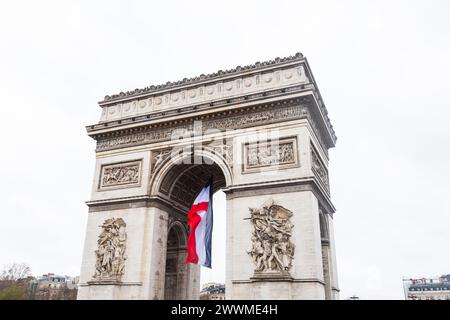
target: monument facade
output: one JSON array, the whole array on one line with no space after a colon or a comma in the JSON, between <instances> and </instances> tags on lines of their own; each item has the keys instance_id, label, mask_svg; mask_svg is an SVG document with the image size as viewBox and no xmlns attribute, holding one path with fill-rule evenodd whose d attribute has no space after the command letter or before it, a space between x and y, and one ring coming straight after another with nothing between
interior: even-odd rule
<instances>
[{"instance_id":1,"label":"monument facade","mask_svg":"<svg viewBox=\"0 0 450 320\"><path fill-rule=\"evenodd\" d=\"M303 54L296 55L173 82L108 96L99 103L102 111L99 123L87 127L88 135L96 141L96 163L91 198L87 203L89 211L78 295L78 299L198 299L200 289L199 266L185 263L188 230L186 215L197 194L213 174L215 190L223 190L226 195L226 299L337 299L339 294L333 233L333 216L335 209L331 201L328 171L329 149L335 146L336 137L321 96L307 61Z\"/></svg>"}]
</instances>

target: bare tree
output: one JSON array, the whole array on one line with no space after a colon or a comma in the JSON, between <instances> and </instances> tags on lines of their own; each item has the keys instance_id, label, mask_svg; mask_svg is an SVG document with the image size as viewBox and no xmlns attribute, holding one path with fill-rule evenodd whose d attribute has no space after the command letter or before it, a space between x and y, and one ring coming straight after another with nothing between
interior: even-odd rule
<instances>
[{"instance_id":1,"label":"bare tree","mask_svg":"<svg viewBox=\"0 0 450 320\"><path fill-rule=\"evenodd\" d=\"M10 264L5 266L1 272L0 273L0 280L17 280L26 278L31 275L31 268L25 263L12 263Z\"/></svg>"}]
</instances>

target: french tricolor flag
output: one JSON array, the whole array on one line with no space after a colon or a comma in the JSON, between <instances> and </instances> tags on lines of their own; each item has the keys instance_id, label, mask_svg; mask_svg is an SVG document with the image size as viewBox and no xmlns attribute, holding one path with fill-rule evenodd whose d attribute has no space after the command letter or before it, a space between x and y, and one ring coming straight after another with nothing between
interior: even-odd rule
<instances>
[{"instance_id":1,"label":"french tricolor flag","mask_svg":"<svg viewBox=\"0 0 450 320\"><path fill-rule=\"evenodd\" d=\"M187 216L190 229L187 245L187 255L186 264L189 263L199 264L205 267L211 268L211 244L212 240L213 218L212 197L213 193L212 186L212 178L210 178L206 186L201 191L196 198Z\"/></svg>"}]
</instances>

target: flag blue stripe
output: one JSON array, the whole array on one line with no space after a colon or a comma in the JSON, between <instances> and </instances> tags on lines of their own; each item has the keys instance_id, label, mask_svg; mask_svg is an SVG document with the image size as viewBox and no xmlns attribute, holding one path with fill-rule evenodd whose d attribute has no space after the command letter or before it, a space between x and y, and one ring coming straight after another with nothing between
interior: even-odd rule
<instances>
[{"instance_id":1,"label":"flag blue stripe","mask_svg":"<svg viewBox=\"0 0 450 320\"><path fill-rule=\"evenodd\" d=\"M212 181L210 181L210 185L209 192L210 190L209 199L209 203L206 217L205 244L205 252L206 254L204 266L210 268L211 268L212 242L213 218L213 200Z\"/></svg>"}]
</instances>

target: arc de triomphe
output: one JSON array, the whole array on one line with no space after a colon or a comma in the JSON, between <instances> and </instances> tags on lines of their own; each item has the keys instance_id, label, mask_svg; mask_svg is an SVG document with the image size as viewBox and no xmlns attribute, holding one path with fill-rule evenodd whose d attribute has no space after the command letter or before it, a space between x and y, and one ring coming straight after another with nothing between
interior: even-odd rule
<instances>
[{"instance_id":1,"label":"arc de triomphe","mask_svg":"<svg viewBox=\"0 0 450 320\"><path fill-rule=\"evenodd\" d=\"M99 104L102 110L100 122L86 127L88 135L96 141L96 162L91 199L87 202L89 212L78 295L78 299L197 299L199 294L199 266L185 263L187 234L186 215L193 200L210 176L214 175L214 190L222 189L226 195L226 226L215 225L214 229L226 227L226 299L338 299L338 290L333 228L333 216L335 209L331 201L328 174L328 150L335 146L336 137L318 88L305 57L297 55L173 82L105 97Z\"/></svg>"}]
</instances>

